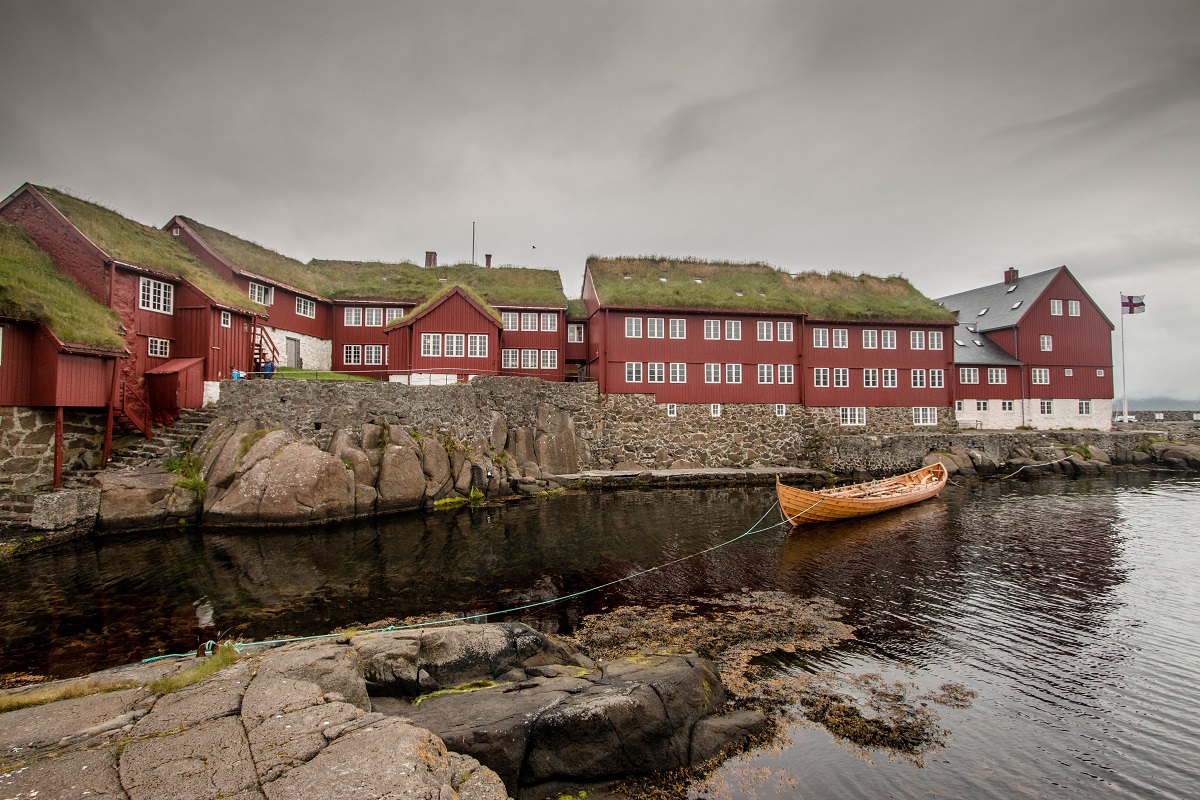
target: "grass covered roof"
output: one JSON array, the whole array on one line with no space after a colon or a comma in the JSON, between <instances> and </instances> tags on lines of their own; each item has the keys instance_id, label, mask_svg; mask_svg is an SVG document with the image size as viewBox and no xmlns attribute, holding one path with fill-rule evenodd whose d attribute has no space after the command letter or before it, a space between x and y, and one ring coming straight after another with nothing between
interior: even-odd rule
<instances>
[{"instance_id":1,"label":"grass covered roof","mask_svg":"<svg viewBox=\"0 0 1200 800\"><path fill-rule=\"evenodd\" d=\"M729 311L768 311L806 313L812 318L838 320L954 321L952 314L916 290L904 277L853 276L842 273L805 272L792 275L767 264L651 256L602 258L593 255L586 263L601 302L608 306L706 309Z\"/></svg>"},{"instance_id":2,"label":"grass covered roof","mask_svg":"<svg viewBox=\"0 0 1200 800\"><path fill-rule=\"evenodd\" d=\"M321 276L310 266L258 244L185 217L181 217L206 243L238 269L259 275L317 295L327 295L327 287L322 284Z\"/></svg>"},{"instance_id":3,"label":"grass covered roof","mask_svg":"<svg viewBox=\"0 0 1200 800\"><path fill-rule=\"evenodd\" d=\"M325 296L337 299L367 298L400 300L422 303L434 297L450 286L461 285L473 291L474 295L493 305L565 307L567 303L558 271L519 267L482 267L472 264L459 264L428 268L405 262L397 263L314 260L309 263L329 283L330 289Z\"/></svg>"},{"instance_id":4,"label":"grass covered roof","mask_svg":"<svg viewBox=\"0 0 1200 800\"><path fill-rule=\"evenodd\" d=\"M125 349L119 317L116 312L91 299L82 288L69 277L56 270L48 256L29 240L21 229L6 221L0 220L0 315L35 320L45 324L62 342L117 351Z\"/></svg>"},{"instance_id":5,"label":"grass covered roof","mask_svg":"<svg viewBox=\"0 0 1200 800\"><path fill-rule=\"evenodd\" d=\"M265 314L265 308L252 301L235 287L221 279L183 245L167 232L135 222L104 206L77 198L55 189L36 187L45 197L94 243L115 260L178 276L185 279L221 304Z\"/></svg>"}]
</instances>

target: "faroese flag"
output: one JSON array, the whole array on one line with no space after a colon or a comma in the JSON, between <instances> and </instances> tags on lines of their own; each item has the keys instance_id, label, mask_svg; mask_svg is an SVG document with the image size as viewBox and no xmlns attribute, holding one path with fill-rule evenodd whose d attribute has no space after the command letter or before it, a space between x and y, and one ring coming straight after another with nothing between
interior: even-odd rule
<instances>
[{"instance_id":1,"label":"faroese flag","mask_svg":"<svg viewBox=\"0 0 1200 800\"><path fill-rule=\"evenodd\" d=\"M1145 312L1144 296L1127 296L1122 293L1121 300L1122 314L1136 314Z\"/></svg>"}]
</instances>

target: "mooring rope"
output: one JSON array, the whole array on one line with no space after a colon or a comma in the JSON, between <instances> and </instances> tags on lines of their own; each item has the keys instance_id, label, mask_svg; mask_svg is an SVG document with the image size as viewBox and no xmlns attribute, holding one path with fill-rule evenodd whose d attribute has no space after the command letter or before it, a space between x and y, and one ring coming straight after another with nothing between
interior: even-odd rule
<instances>
[{"instance_id":1,"label":"mooring rope","mask_svg":"<svg viewBox=\"0 0 1200 800\"><path fill-rule=\"evenodd\" d=\"M451 618L362 630L357 634L378 633L445 625L476 620L528 610L576 598L657 571L722 548L749 536L763 533L790 523L790 519L785 516L784 521L762 528L758 527L779 504L778 500L746 531L732 538L691 554L674 559L658 565L637 571L605 583L557 597L503 610L466 615ZM345 633L324 634L249 642L228 642L238 653L248 647L275 645L297 642L342 637ZM183 658L197 655L197 652L164 654L143 659L141 663L145 664L173 658ZM211 640L203 644L205 656L211 655L218 642Z\"/></svg>"},{"instance_id":2,"label":"mooring rope","mask_svg":"<svg viewBox=\"0 0 1200 800\"><path fill-rule=\"evenodd\" d=\"M1072 456L1065 456L1065 457L1051 461L1039 464L1024 465L1009 475L1002 476L1002 479L1007 479L1014 476L1026 468L1030 468L1047 466L1070 460Z\"/></svg>"}]
</instances>

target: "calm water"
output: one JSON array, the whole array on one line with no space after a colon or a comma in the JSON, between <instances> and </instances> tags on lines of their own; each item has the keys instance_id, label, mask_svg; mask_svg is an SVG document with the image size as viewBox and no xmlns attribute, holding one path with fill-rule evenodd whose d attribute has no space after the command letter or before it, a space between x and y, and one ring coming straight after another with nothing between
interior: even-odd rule
<instances>
[{"instance_id":1,"label":"calm water","mask_svg":"<svg viewBox=\"0 0 1200 800\"><path fill-rule=\"evenodd\" d=\"M969 710L941 710L949 746L928 756L924 769L878 756L869 761L838 745L822 729L795 728L788 747L744 756L717 776L725 792L736 797L1200 797L1200 546L1200 481L1138 475L1091 481L995 482L972 489L952 486L937 500L884 517L846 523L788 536L776 530L587 597L586 602L540 611L542 625L570 626L585 611L618 604L672 602L754 587L831 597L845 607L859 641L779 668L799 671L878 672L930 688L955 680L980 693ZM319 633L341 626L425 612L493 610L591 586L711 545L748 529L774 501L768 489L578 494L543 503L288 534L190 532L161 536L122 536L77 543L0 564L0 671L62 676L188 648L213 637Z\"/></svg>"}]
</instances>

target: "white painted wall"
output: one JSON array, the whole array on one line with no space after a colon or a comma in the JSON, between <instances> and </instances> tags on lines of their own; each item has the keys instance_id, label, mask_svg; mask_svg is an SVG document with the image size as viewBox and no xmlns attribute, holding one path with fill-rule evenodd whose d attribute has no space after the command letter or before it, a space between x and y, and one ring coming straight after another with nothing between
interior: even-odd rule
<instances>
[{"instance_id":1,"label":"white painted wall","mask_svg":"<svg viewBox=\"0 0 1200 800\"><path fill-rule=\"evenodd\" d=\"M286 339L291 338L300 340L300 355L304 369L321 370L327 371L332 369L332 344L331 340L268 326L264 326L279 352L278 366L287 366L287 354Z\"/></svg>"},{"instance_id":2,"label":"white painted wall","mask_svg":"<svg viewBox=\"0 0 1200 800\"><path fill-rule=\"evenodd\" d=\"M1102 399L1091 399L1091 414L1083 415L1078 413L1079 398L1055 398L1053 402L1053 414L1041 414L1040 399L1014 400L1013 412L1001 411L1001 400L991 400L987 411L975 410L975 400L966 400L964 411L956 411L956 418L963 428L979 428L987 430L1012 430L1022 425L1041 430L1056 430L1065 428L1111 430L1112 422L1112 400Z\"/></svg>"}]
</instances>

